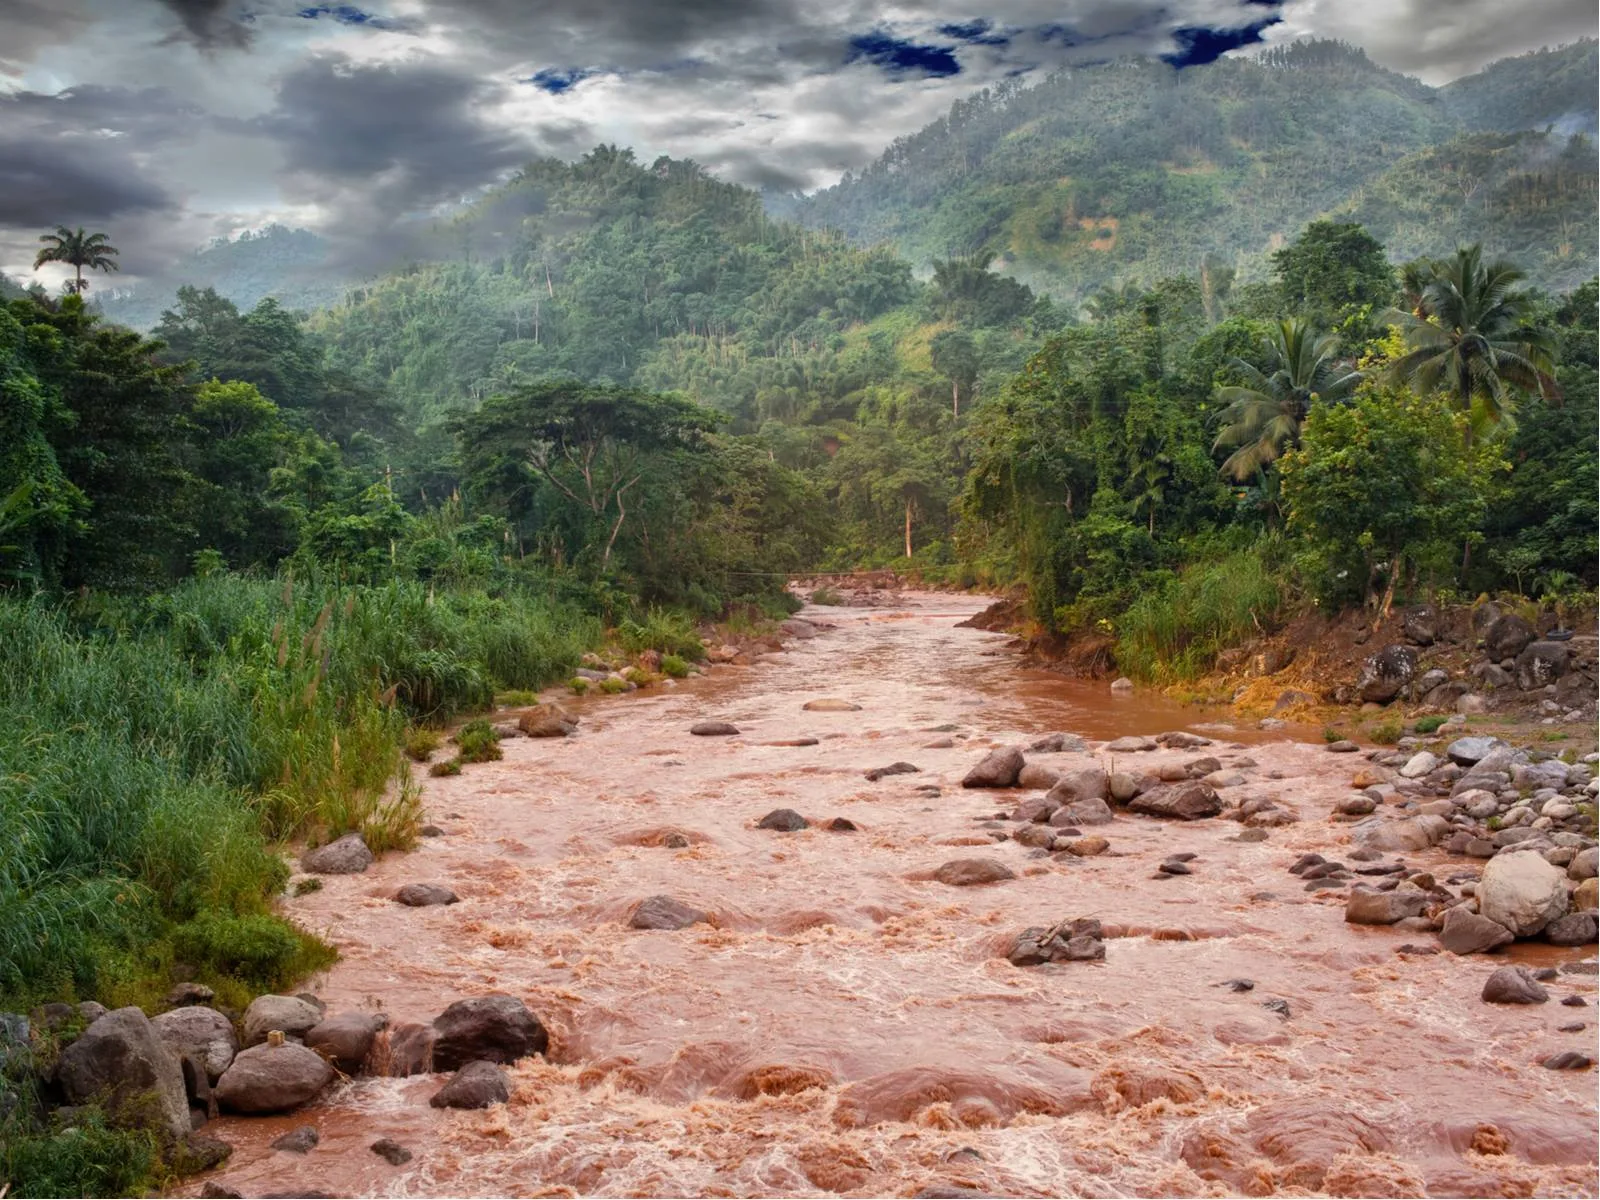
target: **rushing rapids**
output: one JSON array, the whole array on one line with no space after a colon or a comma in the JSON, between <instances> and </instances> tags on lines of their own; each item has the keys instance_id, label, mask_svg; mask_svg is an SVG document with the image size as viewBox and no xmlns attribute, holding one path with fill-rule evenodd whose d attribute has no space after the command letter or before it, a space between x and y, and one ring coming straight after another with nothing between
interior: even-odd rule
<instances>
[{"instance_id":1,"label":"rushing rapids","mask_svg":"<svg viewBox=\"0 0 1600 1200\"><path fill-rule=\"evenodd\" d=\"M1586 1005L1496 1006L1479 1000L1492 960L1396 951L1427 936L1345 923L1343 899L1306 888L1287 868L1305 852L1344 853L1347 831L1329 815L1348 790L1352 759L1279 733L1221 727L1162 699L1018 670L997 636L955 626L980 606L967 598L921 595L892 610L816 610L834 628L753 666L638 695L576 702L583 724L573 738L507 740L504 759L426 785L427 812L444 834L287 903L293 917L338 944L342 960L309 986L336 1011L362 1008L425 1023L459 998L501 991L523 999L551 1031L548 1055L511 1066L511 1103L468 1113L429 1107L439 1076L352 1079L289 1117L220 1120L207 1128L237 1148L217 1180L245 1194L424 1195L1589 1195L1596 1189L1594 1073L1542 1068L1549 1054L1594 1047L1595 978L1580 967L1550 984L1553 999L1578 995ZM1216 739L1206 751L1247 778L1230 792L1271 796L1300 819L1249 842L1231 820L1175 822L1125 814L1092 830L1111 844L1099 857L1053 856L993 833L1025 791L962 790L961 778L989 750L1064 729L1095 741L1186 727ZM1097 917L1104 931L1104 960L1015 967L1005 956L1022 928ZM710 921L674 931L630 929L633 906L659 894L704 910ZM943 862L978 857L1000 860L1016 878L952 888L932 877ZM416 881L447 885L461 902L419 909L394 903L396 889ZM1593 950L1519 947L1515 962L1573 966ZM271 1150L274 1138L310 1122L321 1142L306 1155ZM1099 751L1028 756L1061 769L1128 760ZM757 825L772 809L794 809L811 827L786 833ZM1195 749L1137 753L1140 770L1193 759ZM413 1154L397 1166L367 1148L384 1137ZM737 736L691 737L691 724L731 721ZM920 769L867 781L866 772L898 761ZM1447 856L1426 850L1404 857L1425 867ZM1185 852L1187 875L1156 870Z\"/></svg>"}]
</instances>

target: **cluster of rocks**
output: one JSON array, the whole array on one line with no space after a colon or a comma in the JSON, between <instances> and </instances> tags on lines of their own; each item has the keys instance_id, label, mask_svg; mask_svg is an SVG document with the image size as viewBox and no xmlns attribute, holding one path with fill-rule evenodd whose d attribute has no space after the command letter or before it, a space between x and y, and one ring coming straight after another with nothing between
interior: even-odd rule
<instances>
[{"instance_id":1,"label":"cluster of rocks","mask_svg":"<svg viewBox=\"0 0 1600 1200\"><path fill-rule=\"evenodd\" d=\"M1355 701L1383 705L1402 698L1437 710L1471 713L1509 704L1536 704L1547 721L1578 721L1594 714L1596 691L1595 661L1592 648L1574 649L1571 632L1547 628L1543 633L1520 615L1502 612L1495 604L1485 603L1472 610L1469 629L1457 629L1430 604L1405 611L1400 625L1404 641L1386 645L1367 659L1353 688L1336 690L1332 698L1341 703ZM1428 666L1431 649L1454 644L1480 652L1460 678L1441 665Z\"/></svg>"},{"instance_id":2,"label":"cluster of rocks","mask_svg":"<svg viewBox=\"0 0 1600 1200\"><path fill-rule=\"evenodd\" d=\"M428 1025L409 1023L392 1026L385 1015L357 1010L331 1015L312 994L258 996L236 1021L212 1006L210 989L185 983L167 998L175 1006L151 1018L136 1005L108 1011L98 1004L48 1005L30 1018L0 1013L0 1058L8 1068L27 1061L42 1095L56 1107L56 1120L68 1122L80 1106L102 1105L112 1119L151 1126L171 1141L185 1143L185 1160L209 1168L227 1158L227 1144L194 1133L221 1112L250 1116L292 1112L315 1098L337 1079L365 1074L408 1075L432 1072L455 1072L429 1101L436 1107L478 1108L509 1099L509 1082L499 1067L548 1049L548 1034L541 1022L519 999L499 993L455 1002ZM282 1148L304 1153L316 1145L316 1131L293 1130ZM31 1054L41 1036L61 1046L58 1055ZM373 1149L394 1161L397 1148Z\"/></svg>"},{"instance_id":3,"label":"cluster of rocks","mask_svg":"<svg viewBox=\"0 0 1600 1200\"><path fill-rule=\"evenodd\" d=\"M1092 918L1072 918L1048 927L1031 927L1022 931L1016 938L1007 954L1008 961L1017 966L1033 966L1045 963L1103 961L1105 957L1104 936L1100 920Z\"/></svg>"}]
</instances>

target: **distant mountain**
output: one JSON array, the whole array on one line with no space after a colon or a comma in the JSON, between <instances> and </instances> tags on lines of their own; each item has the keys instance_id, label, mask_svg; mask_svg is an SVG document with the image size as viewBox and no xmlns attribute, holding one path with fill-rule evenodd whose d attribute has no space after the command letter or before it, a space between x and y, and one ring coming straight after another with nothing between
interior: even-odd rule
<instances>
[{"instance_id":1,"label":"distant mountain","mask_svg":"<svg viewBox=\"0 0 1600 1200\"><path fill-rule=\"evenodd\" d=\"M1355 46L1314 40L1182 71L1143 59L1061 72L1031 87L1009 82L953 105L947 116L893 145L869 167L832 188L781 205L784 214L811 226L837 228L859 243L891 242L919 265L985 248L997 254L997 267L1061 298L1081 298L1110 282L1194 273L1208 256L1250 278L1265 275L1268 255L1319 215L1344 213L1366 222L1396 257L1448 251L1456 240L1483 240L1491 252L1517 254L1539 283L1560 287L1591 274L1596 255L1593 141L1581 134L1596 125L1596 43L1592 40L1503 61L1440 90L1380 67ZM1490 130L1542 132L1533 138L1475 140L1462 135ZM1442 169L1442 178L1417 179L1426 163Z\"/></svg>"},{"instance_id":2,"label":"distant mountain","mask_svg":"<svg viewBox=\"0 0 1600 1200\"><path fill-rule=\"evenodd\" d=\"M310 231L274 224L256 233L247 232L232 240L218 240L177 263L161 275L124 288L98 284L89 293L92 302L110 319L144 331L158 323L162 311L172 306L178 286L212 287L245 310L269 295L289 309L310 310L337 302L353 279L348 271L327 266L328 245L325 239Z\"/></svg>"}]
</instances>

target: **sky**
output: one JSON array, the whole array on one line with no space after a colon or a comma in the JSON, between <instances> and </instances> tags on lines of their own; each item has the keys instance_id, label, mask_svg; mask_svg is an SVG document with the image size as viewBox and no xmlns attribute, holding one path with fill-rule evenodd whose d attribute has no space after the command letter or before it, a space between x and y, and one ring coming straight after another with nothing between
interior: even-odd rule
<instances>
[{"instance_id":1,"label":"sky","mask_svg":"<svg viewBox=\"0 0 1600 1200\"><path fill-rule=\"evenodd\" d=\"M367 0L346 4L290 0L0 0L0 272L57 285L60 269L31 270L39 233L61 223L110 232L129 278L153 271L212 239L276 222L321 230L346 246L366 245L419 216L448 210L538 156L576 157L602 141L632 147L646 162L660 154L696 160L718 176L759 188L806 190L828 185L942 114L952 102L998 80L1131 55L1161 58L1179 69L1304 36L1338 37L1362 46L1380 63L1439 85L1499 58L1596 34L1595 0L985 0L904 0L896 5L855 0Z\"/></svg>"}]
</instances>

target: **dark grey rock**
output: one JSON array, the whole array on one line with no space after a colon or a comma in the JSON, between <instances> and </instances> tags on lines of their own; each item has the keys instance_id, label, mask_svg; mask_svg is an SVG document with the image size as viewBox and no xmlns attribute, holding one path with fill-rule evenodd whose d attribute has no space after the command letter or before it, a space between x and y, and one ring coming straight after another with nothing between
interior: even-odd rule
<instances>
[{"instance_id":1,"label":"dark grey rock","mask_svg":"<svg viewBox=\"0 0 1600 1200\"><path fill-rule=\"evenodd\" d=\"M460 899L452 890L442 885L426 883L412 883L402 886L397 892L394 899L403 905L413 907L423 907L455 904Z\"/></svg>"},{"instance_id":2,"label":"dark grey rock","mask_svg":"<svg viewBox=\"0 0 1600 1200\"><path fill-rule=\"evenodd\" d=\"M708 914L671 897L657 894L642 901L633 911L628 922L631 928L649 930L679 930L710 919Z\"/></svg>"},{"instance_id":3,"label":"dark grey rock","mask_svg":"<svg viewBox=\"0 0 1600 1200\"><path fill-rule=\"evenodd\" d=\"M276 1150L285 1151L304 1155L319 1144L320 1138L318 1131L314 1126L304 1124L272 1141L270 1146Z\"/></svg>"},{"instance_id":4,"label":"dark grey rock","mask_svg":"<svg viewBox=\"0 0 1600 1200\"><path fill-rule=\"evenodd\" d=\"M1482 1000L1489 1003L1510 1004L1534 1004L1547 1002L1549 992L1535 980L1526 968L1508 966L1497 969L1487 980L1482 992Z\"/></svg>"},{"instance_id":5,"label":"dark grey rock","mask_svg":"<svg viewBox=\"0 0 1600 1200\"><path fill-rule=\"evenodd\" d=\"M782 832L796 832L809 827L809 821L792 809L778 809L767 814L758 821L757 828Z\"/></svg>"},{"instance_id":6,"label":"dark grey rock","mask_svg":"<svg viewBox=\"0 0 1600 1200\"><path fill-rule=\"evenodd\" d=\"M505 994L491 994L452 1003L434 1022L433 1062L435 1070L448 1071L479 1060L495 1063L513 1063L526 1056L544 1053L548 1047L548 1034L543 1025L521 1000Z\"/></svg>"},{"instance_id":7,"label":"dark grey rock","mask_svg":"<svg viewBox=\"0 0 1600 1200\"><path fill-rule=\"evenodd\" d=\"M329 875L362 873L376 860L359 833L351 833L308 852L301 857L301 868L308 873Z\"/></svg>"},{"instance_id":8,"label":"dark grey rock","mask_svg":"<svg viewBox=\"0 0 1600 1200\"><path fill-rule=\"evenodd\" d=\"M493 1061L475 1061L466 1064L429 1101L431 1106L437 1108L482 1109L497 1103L506 1103L510 1097L509 1079Z\"/></svg>"}]
</instances>

